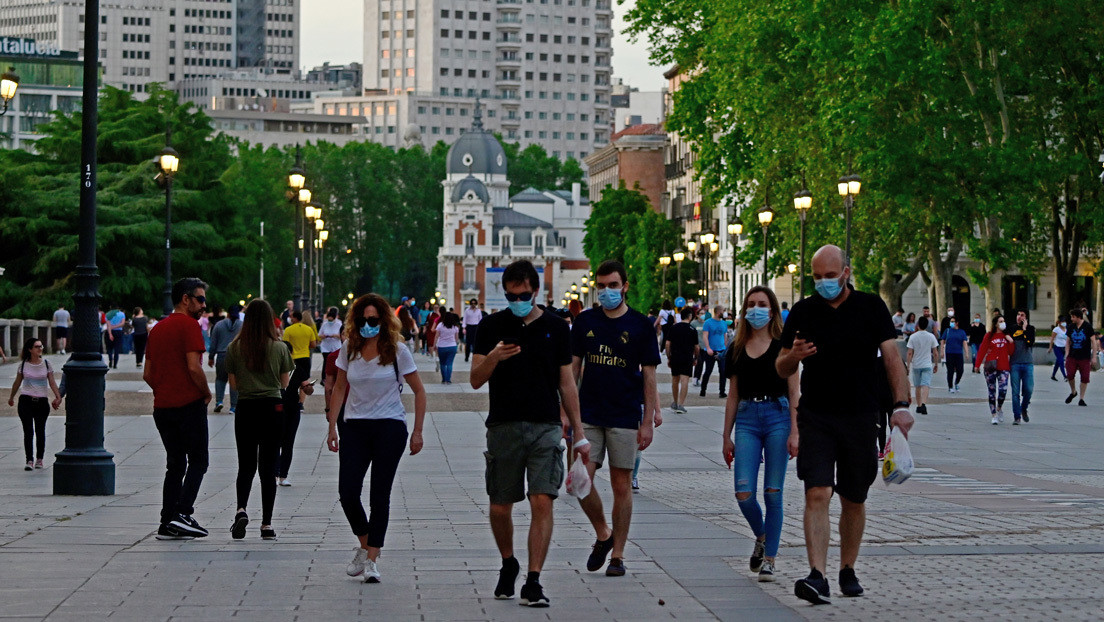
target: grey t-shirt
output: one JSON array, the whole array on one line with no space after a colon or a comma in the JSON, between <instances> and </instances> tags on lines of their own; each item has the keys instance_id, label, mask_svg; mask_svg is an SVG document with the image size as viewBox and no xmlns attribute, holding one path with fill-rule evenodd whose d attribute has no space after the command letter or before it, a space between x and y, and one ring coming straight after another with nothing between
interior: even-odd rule
<instances>
[{"instance_id":1,"label":"grey t-shirt","mask_svg":"<svg viewBox=\"0 0 1104 622\"><path fill-rule=\"evenodd\" d=\"M70 317L71 317L70 312L64 309L57 309L53 315L53 319L55 326L62 327L69 327Z\"/></svg>"}]
</instances>

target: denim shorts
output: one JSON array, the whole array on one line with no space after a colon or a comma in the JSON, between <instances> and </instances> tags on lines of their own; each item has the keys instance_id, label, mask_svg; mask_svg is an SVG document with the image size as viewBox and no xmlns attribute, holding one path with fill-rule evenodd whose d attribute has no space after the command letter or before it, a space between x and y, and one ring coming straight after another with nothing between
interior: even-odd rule
<instances>
[{"instance_id":1,"label":"denim shorts","mask_svg":"<svg viewBox=\"0 0 1104 622\"><path fill-rule=\"evenodd\" d=\"M930 386L932 377L933 369L932 367L920 368L913 367L911 371L911 375L912 385L915 387L926 386Z\"/></svg>"}]
</instances>

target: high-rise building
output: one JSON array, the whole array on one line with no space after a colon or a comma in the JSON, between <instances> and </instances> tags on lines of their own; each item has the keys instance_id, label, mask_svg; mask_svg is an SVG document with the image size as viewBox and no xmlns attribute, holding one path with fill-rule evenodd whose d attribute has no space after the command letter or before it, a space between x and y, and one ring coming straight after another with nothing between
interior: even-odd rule
<instances>
[{"instance_id":1,"label":"high-rise building","mask_svg":"<svg viewBox=\"0 0 1104 622\"><path fill-rule=\"evenodd\" d=\"M300 26L298 0L103 0L100 6L99 45L104 84L139 93L146 92L150 83L159 82L171 87L178 81L215 76L233 69L260 67L275 73L291 73L298 67ZM33 38L39 43L79 52L84 57L84 0L5 0L0 5L0 36Z\"/></svg>"}]
</instances>

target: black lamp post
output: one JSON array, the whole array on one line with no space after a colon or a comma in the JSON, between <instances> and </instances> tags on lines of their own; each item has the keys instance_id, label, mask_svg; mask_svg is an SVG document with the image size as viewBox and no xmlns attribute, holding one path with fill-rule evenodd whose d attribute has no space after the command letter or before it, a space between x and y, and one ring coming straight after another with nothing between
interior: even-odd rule
<instances>
[{"instance_id":1,"label":"black lamp post","mask_svg":"<svg viewBox=\"0 0 1104 622\"><path fill-rule=\"evenodd\" d=\"M72 343L73 353L63 368L67 382L65 436L65 448L57 454L53 470L53 495L113 495L115 491L115 467L112 454L104 449L104 405L106 365L100 352L98 271L96 259L96 156L99 35L99 0L86 0L86 21L83 72L83 91L84 111L82 119L79 219L78 262L74 274L76 284Z\"/></svg>"},{"instance_id":2,"label":"black lamp post","mask_svg":"<svg viewBox=\"0 0 1104 622\"><path fill-rule=\"evenodd\" d=\"M762 227L763 235L763 285L766 286L769 278L768 269L768 250L767 241L768 229L773 219L773 212L768 204L763 207L758 213L758 220Z\"/></svg>"},{"instance_id":3,"label":"black lamp post","mask_svg":"<svg viewBox=\"0 0 1104 622\"><path fill-rule=\"evenodd\" d=\"M794 207L798 210L800 222L800 268L799 299L804 299L804 289L806 270L805 258L806 256L806 244L805 229L807 212L811 208L812 200L812 194L806 187L794 194Z\"/></svg>"},{"instance_id":4,"label":"black lamp post","mask_svg":"<svg viewBox=\"0 0 1104 622\"><path fill-rule=\"evenodd\" d=\"M851 216L855 196L859 194L861 187L861 178L855 174L851 174L839 178L837 186L839 195L844 197L845 212L846 244L845 251L849 262L853 261L851 257Z\"/></svg>"},{"instance_id":5,"label":"black lamp post","mask_svg":"<svg viewBox=\"0 0 1104 622\"><path fill-rule=\"evenodd\" d=\"M10 67L8 72L0 73L0 98L3 102L3 106L0 110L0 116L2 116L7 112L10 103L17 91L20 80L19 76L15 72L14 67Z\"/></svg>"},{"instance_id":6,"label":"black lamp post","mask_svg":"<svg viewBox=\"0 0 1104 622\"><path fill-rule=\"evenodd\" d=\"M731 242L730 243L732 257L731 276L732 274L731 299L731 308L735 313L737 309L736 292L736 269L737 265L736 258L736 247L739 237L742 233L743 229L742 223L738 222L731 222L727 227Z\"/></svg>"},{"instance_id":7,"label":"black lamp post","mask_svg":"<svg viewBox=\"0 0 1104 622\"><path fill-rule=\"evenodd\" d=\"M309 203L311 194L309 189L305 188L306 180L305 172L303 168L300 148L297 143L296 150L296 158L295 163L288 173L288 187L287 196L293 207L293 212L295 213L299 229L298 239L302 239L302 223L303 215L301 209L304 203ZM293 308L297 310L302 309L301 302L302 296L301 253L294 253L294 259L296 279L293 294Z\"/></svg>"},{"instance_id":8,"label":"black lamp post","mask_svg":"<svg viewBox=\"0 0 1104 622\"><path fill-rule=\"evenodd\" d=\"M716 237L712 231L708 230L699 234L699 240L701 244L701 251L703 259L702 267L704 276L702 286L704 292L703 296L707 306L709 302L708 293L709 295L710 267L710 261L711 252L715 250L713 247Z\"/></svg>"},{"instance_id":9,"label":"black lamp post","mask_svg":"<svg viewBox=\"0 0 1104 622\"><path fill-rule=\"evenodd\" d=\"M669 256L665 255L658 258L658 262L662 267L661 290L661 299L666 299L666 276L667 268L671 262L672 258Z\"/></svg>"},{"instance_id":10,"label":"black lamp post","mask_svg":"<svg viewBox=\"0 0 1104 622\"><path fill-rule=\"evenodd\" d=\"M677 273L677 297L682 297L681 264L685 258L685 252L678 250L672 254L672 260L676 263Z\"/></svg>"},{"instance_id":11,"label":"black lamp post","mask_svg":"<svg viewBox=\"0 0 1104 622\"><path fill-rule=\"evenodd\" d=\"M160 172L157 178L164 187L166 199L165 218L165 282L163 292L163 316L167 317L173 312L172 293L171 238L171 215L172 183L179 166L179 157L177 153L171 146L171 129L166 128L166 145L159 155L156 162Z\"/></svg>"}]
</instances>

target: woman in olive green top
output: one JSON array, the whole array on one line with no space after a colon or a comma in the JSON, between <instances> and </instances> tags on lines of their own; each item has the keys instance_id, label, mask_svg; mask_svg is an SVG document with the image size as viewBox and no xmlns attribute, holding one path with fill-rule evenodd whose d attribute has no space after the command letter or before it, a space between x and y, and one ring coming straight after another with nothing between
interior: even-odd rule
<instances>
[{"instance_id":1,"label":"woman in olive green top","mask_svg":"<svg viewBox=\"0 0 1104 622\"><path fill-rule=\"evenodd\" d=\"M289 383L289 376L294 367L290 354L277 335L273 310L265 300L255 299L246 308L240 333L228 346L226 364L231 388L239 394L235 417L235 434L239 465L236 484L238 508L231 527L231 534L234 539L244 538L249 518L245 510L254 476L259 468L261 475L262 516L261 537L270 540L277 538L271 524L277 484L273 477L283 426L284 415L281 391Z\"/></svg>"}]
</instances>

